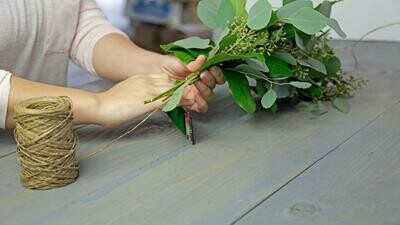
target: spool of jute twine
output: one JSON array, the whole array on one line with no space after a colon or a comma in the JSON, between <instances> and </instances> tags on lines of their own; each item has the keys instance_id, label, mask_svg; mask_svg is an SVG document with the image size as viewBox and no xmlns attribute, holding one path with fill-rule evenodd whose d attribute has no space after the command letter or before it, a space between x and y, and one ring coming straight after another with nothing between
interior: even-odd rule
<instances>
[{"instance_id":1,"label":"spool of jute twine","mask_svg":"<svg viewBox=\"0 0 400 225\"><path fill-rule=\"evenodd\" d=\"M71 100L67 97L40 97L31 99L18 103L15 107L14 119L16 123L16 127L14 131L14 136L17 143L17 157L21 166L20 176L22 185L27 188L32 189L50 189L64 186L75 181L79 174L79 169L75 154L78 138L72 127L72 121L73 117Z\"/></svg>"}]
</instances>

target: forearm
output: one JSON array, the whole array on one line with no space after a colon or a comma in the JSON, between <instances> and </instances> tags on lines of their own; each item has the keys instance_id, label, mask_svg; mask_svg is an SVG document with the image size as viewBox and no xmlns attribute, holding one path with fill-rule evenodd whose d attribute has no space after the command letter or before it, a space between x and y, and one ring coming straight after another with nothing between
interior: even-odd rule
<instances>
[{"instance_id":1,"label":"forearm","mask_svg":"<svg viewBox=\"0 0 400 225\"><path fill-rule=\"evenodd\" d=\"M7 127L11 128L15 127L15 123L13 119L14 111L14 106L19 102L31 98L35 97L48 96L67 96L71 99L73 104L74 124L79 124L98 123L98 119L96 116L99 103L98 96L97 94L92 93L75 89L55 86L34 82L17 77L13 76L11 80L11 87L8 105L7 118Z\"/></svg>"},{"instance_id":2,"label":"forearm","mask_svg":"<svg viewBox=\"0 0 400 225\"><path fill-rule=\"evenodd\" d=\"M119 34L110 34L99 40L95 46L93 53L93 65L97 73L102 77L109 80L118 81L124 80L132 75L141 74L147 74L160 73L160 66L162 61L165 60L165 56L145 50L137 46L127 38Z\"/></svg>"}]
</instances>

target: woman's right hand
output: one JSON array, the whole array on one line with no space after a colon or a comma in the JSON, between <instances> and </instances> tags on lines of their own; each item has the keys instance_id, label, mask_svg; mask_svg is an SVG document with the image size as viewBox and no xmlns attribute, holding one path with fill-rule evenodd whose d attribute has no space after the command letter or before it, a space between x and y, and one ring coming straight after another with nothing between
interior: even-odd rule
<instances>
[{"instance_id":1,"label":"woman's right hand","mask_svg":"<svg viewBox=\"0 0 400 225\"><path fill-rule=\"evenodd\" d=\"M97 116L96 120L98 124L109 128L116 127L130 121L135 118L142 115L153 111L162 106L163 102L161 100L148 104L144 104L144 101L158 95L174 86L174 82L165 74L153 74L149 75L135 75L117 84L110 89L97 95L99 104L98 105ZM182 102L183 105L191 103L189 102Z\"/></svg>"}]
</instances>

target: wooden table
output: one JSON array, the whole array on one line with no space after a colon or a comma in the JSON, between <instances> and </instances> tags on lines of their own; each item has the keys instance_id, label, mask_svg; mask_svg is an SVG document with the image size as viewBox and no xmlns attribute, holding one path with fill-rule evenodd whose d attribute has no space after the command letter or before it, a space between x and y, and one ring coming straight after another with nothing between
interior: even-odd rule
<instances>
[{"instance_id":1,"label":"wooden table","mask_svg":"<svg viewBox=\"0 0 400 225\"><path fill-rule=\"evenodd\" d=\"M211 106L208 114L195 116L196 145L192 147L163 114L157 115L136 132L120 141L107 150L89 159L80 161L80 177L76 182L63 188L47 191L33 191L22 188L19 182L19 166L15 154L15 145L11 135L6 132L0 133L0 224L119 224L180 224L219 225L223 224L310 225L400 225L400 44L364 42L358 48L360 66L356 73L370 80L370 84L350 100L351 112L346 115L333 110L323 116L316 116L287 106L279 115L263 111L250 116L241 111L223 88ZM122 133L124 129L106 131L97 127L88 127L77 130L81 136L77 157L84 157L106 142ZM335 47L344 61L345 68L350 68L353 62L349 56L349 42L335 42Z\"/></svg>"}]
</instances>

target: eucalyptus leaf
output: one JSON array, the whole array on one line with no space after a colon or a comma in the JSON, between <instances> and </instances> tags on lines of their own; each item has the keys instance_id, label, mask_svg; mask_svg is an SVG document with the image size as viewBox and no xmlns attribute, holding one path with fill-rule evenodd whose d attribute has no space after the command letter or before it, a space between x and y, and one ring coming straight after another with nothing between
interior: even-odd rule
<instances>
[{"instance_id":1,"label":"eucalyptus leaf","mask_svg":"<svg viewBox=\"0 0 400 225\"><path fill-rule=\"evenodd\" d=\"M262 97L261 101L261 105L262 103L263 108L268 109L272 107L276 101L277 100L277 96L276 92L272 89L271 89Z\"/></svg>"},{"instance_id":2,"label":"eucalyptus leaf","mask_svg":"<svg viewBox=\"0 0 400 225\"><path fill-rule=\"evenodd\" d=\"M298 29L307 34L314 34L320 31L325 27L327 26L327 19L325 16L311 8L305 7L300 9L293 14L286 18L285 19L295 26Z\"/></svg>"},{"instance_id":3,"label":"eucalyptus leaf","mask_svg":"<svg viewBox=\"0 0 400 225\"><path fill-rule=\"evenodd\" d=\"M214 1L215 0L201 0L198 5L197 8L197 13L199 18L202 22L204 24L208 27L212 29L217 28L219 27L218 10L218 8Z\"/></svg>"},{"instance_id":4,"label":"eucalyptus leaf","mask_svg":"<svg viewBox=\"0 0 400 225\"><path fill-rule=\"evenodd\" d=\"M297 61L296 58L293 57L290 53L284 52L275 52L272 56L281 60L291 65L297 65Z\"/></svg>"},{"instance_id":5,"label":"eucalyptus leaf","mask_svg":"<svg viewBox=\"0 0 400 225\"><path fill-rule=\"evenodd\" d=\"M185 84L178 88L168 100L166 104L164 106L162 110L164 112L168 112L173 110L177 107L179 106L181 100L185 89L188 85L186 82Z\"/></svg>"},{"instance_id":6,"label":"eucalyptus leaf","mask_svg":"<svg viewBox=\"0 0 400 225\"><path fill-rule=\"evenodd\" d=\"M256 110L256 104L251 94L251 90L247 79L245 76L238 72L230 70L223 70L223 73L226 80L236 103L244 110L249 113L254 113Z\"/></svg>"},{"instance_id":7,"label":"eucalyptus leaf","mask_svg":"<svg viewBox=\"0 0 400 225\"><path fill-rule=\"evenodd\" d=\"M185 39L177 41L173 43L176 47L177 46L187 49L206 49L210 47L210 40L208 39L204 39L197 37L190 37Z\"/></svg>"},{"instance_id":8,"label":"eucalyptus leaf","mask_svg":"<svg viewBox=\"0 0 400 225\"><path fill-rule=\"evenodd\" d=\"M248 13L248 20L247 25L250 29L255 30L259 30L265 28L268 24L271 18L272 14L272 7L270 3L266 0L258 0L251 8Z\"/></svg>"},{"instance_id":9,"label":"eucalyptus leaf","mask_svg":"<svg viewBox=\"0 0 400 225\"><path fill-rule=\"evenodd\" d=\"M297 88L303 89L307 89L311 87L312 85L311 83L305 82L295 81L293 81L289 83L291 85Z\"/></svg>"},{"instance_id":10,"label":"eucalyptus leaf","mask_svg":"<svg viewBox=\"0 0 400 225\"><path fill-rule=\"evenodd\" d=\"M226 38L230 31L231 30L227 27L228 28L225 28L220 32L217 40L216 45L219 45L221 41L225 38Z\"/></svg>"},{"instance_id":11,"label":"eucalyptus leaf","mask_svg":"<svg viewBox=\"0 0 400 225\"><path fill-rule=\"evenodd\" d=\"M346 38L347 36L346 34L342 29L339 24L337 20L329 18L328 21L328 25L342 38Z\"/></svg>"},{"instance_id":12,"label":"eucalyptus leaf","mask_svg":"<svg viewBox=\"0 0 400 225\"><path fill-rule=\"evenodd\" d=\"M218 16L218 23L220 28L224 28L229 27L229 26L233 21L234 18L236 14L234 7L231 2L231 0L221 0L217 14Z\"/></svg>"},{"instance_id":13,"label":"eucalyptus leaf","mask_svg":"<svg viewBox=\"0 0 400 225\"><path fill-rule=\"evenodd\" d=\"M259 1L261 0L247 0L245 4L245 9L247 12L248 13L249 13L252 7Z\"/></svg>"},{"instance_id":14,"label":"eucalyptus leaf","mask_svg":"<svg viewBox=\"0 0 400 225\"><path fill-rule=\"evenodd\" d=\"M261 63L259 60L251 59L247 59L245 60L248 65L257 70L262 72L267 73L269 72L269 70L266 64L265 63Z\"/></svg>"},{"instance_id":15,"label":"eucalyptus leaf","mask_svg":"<svg viewBox=\"0 0 400 225\"><path fill-rule=\"evenodd\" d=\"M295 33L295 42L297 46L298 47L303 50L307 49L306 48L303 40L301 36L296 32Z\"/></svg>"},{"instance_id":16,"label":"eucalyptus leaf","mask_svg":"<svg viewBox=\"0 0 400 225\"><path fill-rule=\"evenodd\" d=\"M342 98L337 98L332 102L334 103L332 103L335 108L341 112L345 113L349 113L350 109L350 108L349 104L347 100Z\"/></svg>"},{"instance_id":17,"label":"eucalyptus leaf","mask_svg":"<svg viewBox=\"0 0 400 225\"><path fill-rule=\"evenodd\" d=\"M291 96L293 92L292 89L292 87L288 85L273 85L273 89L277 94L278 98L281 99L286 98Z\"/></svg>"},{"instance_id":18,"label":"eucalyptus leaf","mask_svg":"<svg viewBox=\"0 0 400 225\"><path fill-rule=\"evenodd\" d=\"M308 8L313 8L313 3L309 0L298 0L291 2L278 9L277 14L278 18L280 19L284 19L289 17L301 8L307 7Z\"/></svg>"},{"instance_id":19,"label":"eucalyptus leaf","mask_svg":"<svg viewBox=\"0 0 400 225\"><path fill-rule=\"evenodd\" d=\"M330 18L332 9L332 3L330 1L324 0L318 7L317 5L316 11L317 9L320 13L328 18Z\"/></svg>"},{"instance_id":20,"label":"eucalyptus leaf","mask_svg":"<svg viewBox=\"0 0 400 225\"><path fill-rule=\"evenodd\" d=\"M268 77L263 73L255 69L249 65L245 64L242 64L235 67L235 71L241 72L241 73L254 79L268 79Z\"/></svg>"},{"instance_id":21,"label":"eucalyptus leaf","mask_svg":"<svg viewBox=\"0 0 400 225\"><path fill-rule=\"evenodd\" d=\"M298 60L298 62L299 64L313 69L317 71L326 75L327 73L325 65L321 62L320 61L310 57L308 59L304 60Z\"/></svg>"}]
</instances>

